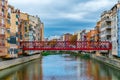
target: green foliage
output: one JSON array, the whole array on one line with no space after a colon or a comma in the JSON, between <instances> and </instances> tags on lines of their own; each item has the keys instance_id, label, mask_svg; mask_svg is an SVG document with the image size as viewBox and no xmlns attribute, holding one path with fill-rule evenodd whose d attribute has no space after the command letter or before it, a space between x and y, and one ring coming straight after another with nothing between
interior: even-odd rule
<instances>
[{"instance_id":1,"label":"green foliage","mask_svg":"<svg viewBox=\"0 0 120 80\"><path fill-rule=\"evenodd\" d=\"M42 56L47 56L51 54L48 52L42 52Z\"/></svg>"},{"instance_id":2,"label":"green foliage","mask_svg":"<svg viewBox=\"0 0 120 80\"><path fill-rule=\"evenodd\" d=\"M55 51L44 51L46 52L42 52L42 56L54 55L60 54L62 53L58 53Z\"/></svg>"},{"instance_id":3,"label":"green foliage","mask_svg":"<svg viewBox=\"0 0 120 80\"><path fill-rule=\"evenodd\" d=\"M90 59L90 54L87 53L85 54L78 53L72 52L69 54L72 56L79 56L81 58L86 59Z\"/></svg>"},{"instance_id":4,"label":"green foliage","mask_svg":"<svg viewBox=\"0 0 120 80\"><path fill-rule=\"evenodd\" d=\"M85 54L78 53L69 51L61 51L58 53L55 51L44 51L46 52L42 52L42 56L54 55L63 54L70 54L70 56L77 56L75 57L79 56L81 58L86 59L90 59L90 54L87 53Z\"/></svg>"}]
</instances>

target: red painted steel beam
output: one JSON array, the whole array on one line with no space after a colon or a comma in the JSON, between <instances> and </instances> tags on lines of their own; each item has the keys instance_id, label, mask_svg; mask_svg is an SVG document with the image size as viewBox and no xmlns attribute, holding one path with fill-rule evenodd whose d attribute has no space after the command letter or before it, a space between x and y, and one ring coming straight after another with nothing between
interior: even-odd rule
<instances>
[{"instance_id":1,"label":"red painted steel beam","mask_svg":"<svg viewBox=\"0 0 120 80\"><path fill-rule=\"evenodd\" d=\"M87 41L73 41L75 42L71 41L22 41L24 42L20 42L20 45L23 50L95 50L93 51L100 50L111 50L112 48L112 44L110 42L106 41L95 42L91 41L93 42Z\"/></svg>"}]
</instances>

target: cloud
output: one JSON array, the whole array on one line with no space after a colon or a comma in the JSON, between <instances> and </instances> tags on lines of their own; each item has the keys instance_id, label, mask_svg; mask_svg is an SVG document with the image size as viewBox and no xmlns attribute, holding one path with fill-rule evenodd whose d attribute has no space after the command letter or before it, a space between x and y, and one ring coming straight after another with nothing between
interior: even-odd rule
<instances>
[{"instance_id":1,"label":"cloud","mask_svg":"<svg viewBox=\"0 0 120 80\"><path fill-rule=\"evenodd\" d=\"M54 30L55 33L58 34L63 33L63 31L66 32L73 32L78 29L94 27L96 23L100 18L101 13L105 10L109 10L117 1L118 0L9 0L9 3L20 9L22 10L20 11L26 12L33 15L38 15L43 22L44 22L46 31L48 31L44 33L48 35L45 36L48 36L52 34L49 30ZM63 28L63 30L55 30L58 26L59 27ZM71 28L69 31L68 27ZM74 30L73 28L74 26ZM58 33L56 32L58 31Z\"/></svg>"},{"instance_id":2,"label":"cloud","mask_svg":"<svg viewBox=\"0 0 120 80\"><path fill-rule=\"evenodd\" d=\"M47 39L50 40L55 39L59 39L61 37L57 35L53 35L55 36L51 36Z\"/></svg>"},{"instance_id":3,"label":"cloud","mask_svg":"<svg viewBox=\"0 0 120 80\"><path fill-rule=\"evenodd\" d=\"M21 7L24 12L26 11L30 13L31 14L35 14L35 15L39 14L39 16L40 16L44 19L53 19L62 18L69 19L78 20L82 20L86 18L86 16L87 16L93 13L94 12L99 11L99 10L108 8L112 6L117 1L113 0L109 1L110 0L95 0L81 1L83 2L76 0L10 0L9 2L14 5L18 6L20 9Z\"/></svg>"},{"instance_id":4,"label":"cloud","mask_svg":"<svg viewBox=\"0 0 120 80\"><path fill-rule=\"evenodd\" d=\"M74 7L72 8L77 11L78 11L78 10L87 12L85 11L89 12L92 12L97 11L101 9L109 7L113 5L114 5L115 1L116 0L110 0L112 1L108 0L89 0L88 2L84 3L85 2L81 3L80 3ZM81 10L80 8L81 6Z\"/></svg>"},{"instance_id":5,"label":"cloud","mask_svg":"<svg viewBox=\"0 0 120 80\"><path fill-rule=\"evenodd\" d=\"M22 4L30 5L31 4L40 5L44 4L42 5L49 4L50 4L54 1L52 0L10 0L8 1L12 4L24 5Z\"/></svg>"}]
</instances>

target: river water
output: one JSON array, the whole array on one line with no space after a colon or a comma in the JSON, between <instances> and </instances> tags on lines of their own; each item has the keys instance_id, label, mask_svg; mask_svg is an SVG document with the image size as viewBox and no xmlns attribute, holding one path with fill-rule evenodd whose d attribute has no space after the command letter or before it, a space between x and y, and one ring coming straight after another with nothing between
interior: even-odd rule
<instances>
[{"instance_id":1,"label":"river water","mask_svg":"<svg viewBox=\"0 0 120 80\"><path fill-rule=\"evenodd\" d=\"M35 60L24 64L18 65L20 66L11 67L11 68L0 71L0 80L120 80L120 71L117 70L109 67L101 63L94 60L82 59L80 57L76 57L65 54L61 55L53 55L42 57L42 59Z\"/></svg>"}]
</instances>

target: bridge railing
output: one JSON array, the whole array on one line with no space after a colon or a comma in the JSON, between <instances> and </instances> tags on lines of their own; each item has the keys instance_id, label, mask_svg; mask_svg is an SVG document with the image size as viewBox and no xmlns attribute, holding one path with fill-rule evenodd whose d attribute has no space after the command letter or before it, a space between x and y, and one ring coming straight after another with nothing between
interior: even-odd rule
<instances>
[{"instance_id":1,"label":"bridge railing","mask_svg":"<svg viewBox=\"0 0 120 80\"><path fill-rule=\"evenodd\" d=\"M97 42L93 41L92 42L88 41L22 41L24 42L20 42L20 45L23 50L111 50L112 46L110 42L104 41Z\"/></svg>"}]
</instances>

